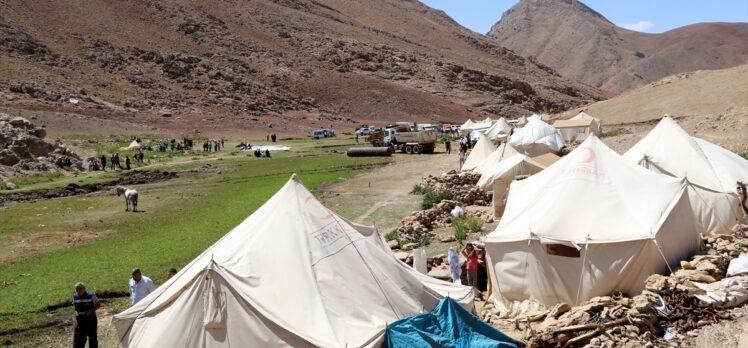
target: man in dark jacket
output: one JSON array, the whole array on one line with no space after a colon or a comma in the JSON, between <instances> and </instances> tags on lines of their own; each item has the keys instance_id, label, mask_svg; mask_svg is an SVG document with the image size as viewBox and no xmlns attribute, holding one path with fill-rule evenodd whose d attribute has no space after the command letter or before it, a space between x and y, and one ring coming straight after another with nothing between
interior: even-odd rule
<instances>
[{"instance_id":1,"label":"man in dark jacket","mask_svg":"<svg viewBox=\"0 0 748 348\"><path fill-rule=\"evenodd\" d=\"M73 344L74 348L85 348L87 338L90 348L98 348L97 331L97 321L96 312L100 307L100 302L93 292L86 291L84 284L80 282L75 285L75 291L73 297L73 304L75 308L75 319L76 323L74 333Z\"/></svg>"}]
</instances>

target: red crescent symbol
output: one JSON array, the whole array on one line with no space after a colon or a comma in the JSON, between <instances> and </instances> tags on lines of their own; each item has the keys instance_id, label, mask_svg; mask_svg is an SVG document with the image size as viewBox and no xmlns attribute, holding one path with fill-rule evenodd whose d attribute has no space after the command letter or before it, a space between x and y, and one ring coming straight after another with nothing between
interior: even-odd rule
<instances>
[{"instance_id":1,"label":"red crescent symbol","mask_svg":"<svg viewBox=\"0 0 748 348\"><path fill-rule=\"evenodd\" d=\"M586 148L582 150L585 151L589 152L588 153L587 157L580 161L580 163L589 163L595 160L595 153L593 149L589 148Z\"/></svg>"}]
</instances>

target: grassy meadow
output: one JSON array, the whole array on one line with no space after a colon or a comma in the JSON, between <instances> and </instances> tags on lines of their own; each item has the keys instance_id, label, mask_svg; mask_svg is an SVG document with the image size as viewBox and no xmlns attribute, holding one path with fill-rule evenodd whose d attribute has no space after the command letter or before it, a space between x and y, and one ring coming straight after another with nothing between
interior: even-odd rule
<instances>
[{"instance_id":1,"label":"grassy meadow","mask_svg":"<svg viewBox=\"0 0 748 348\"><path fill-rule=\"evenodd\" d=\"M35 332L64 322L63 318L69 317L73 283L82 281L102 298L110 298L112 311L126 309L127 283L132 267L139 267L158 284L164 282L166 269L173 267L180 268L248 216L280 188L294 173L298 173L303 183L313 191L322 185L351 177L357 169L386 162L384 158L347 158L343 151L354 142L349 139L325 140L298 140L279 143L293 147L291 152L273 153L274 159L259 159L235 149L232 142L222 152L192 156L177 156L145 166L142 170L166 170L179 172L178 178L137 186L140 193L139 213L125 212L123 199L110 192L101 192L90 195L23 203L11 203L0 207L0 343L5 336L11 342L28 342ZM96 172L69 176L52 176L44 180L26 185L22 190L63 186L71 182L84 183L110 180L118 174Z\"/></svg>"}]
</instances>

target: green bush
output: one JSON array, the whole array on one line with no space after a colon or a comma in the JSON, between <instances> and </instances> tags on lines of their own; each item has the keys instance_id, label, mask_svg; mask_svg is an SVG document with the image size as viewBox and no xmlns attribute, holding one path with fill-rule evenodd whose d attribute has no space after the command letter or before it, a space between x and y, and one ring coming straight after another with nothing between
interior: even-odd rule
<instances>
[{"instance_id":1,"label":"green bush","mask_svg":"<svg viewBox=\"0 0 748 348\"><path fill-rule=\"evenodd\" d=\"M430 245L431 241L431 236L427 233L423 233L416 237L414 241L417 245L417 247L424 247Z\"/></svg>"},{"instance_id":2,"label":"green bush","mask_svg":"<svg viewBox=\"0 0 748 348\"><path fill-rule=\"evenodd\" d=\"M425 210L431 208L435 204L437 204L446 199L450 199L451 198L450 194L446 191L438 191L426 188L421 205L421 209Z\"/></svg>"},{"instance_id":3,"label":"green bush","mask_svg":"<svg viewBox=\"0 0 748 348\"><path fill-rule=\"evenodd\" d=\"M400 238L400 231L397 229L393 229L393 230L385 235L385 238L388 242L392 240L399 240Z\"/></svg>"},{"instance_id":4,"label":"green bush","mask_svg":"<svg viewBox=\"0 0 748 348\"><path fill-rule=\"evenodd\" d=\"M426 192L426 188L423 186L419 184L415 184L412 189L410 193L413 194L425 194Z\"/></svg>"},{"instance_id":5,"label":"green bush","mask_svg":"<svg viewBox=\"0 0 748 348\"><path fill-rule=\"evenodd\" d=\"M744 151L744 152L739 153L739 156L743 157L743 158L748 160L748 151Z\"/></svg>"},{"instance_id":6,"label":"green bush","mask_svg":"<svg viewBox=\"0 0 748 348\"><path fill-rule=\"evenodd\" d=\"M469 233L476 233L481 231L484 222L478 218L471 216L466 216L464 217L459 217L452 219L452 225L455 229L455 237L458 241L462 241L466 240Z\"/></svg>"}]
</instances>

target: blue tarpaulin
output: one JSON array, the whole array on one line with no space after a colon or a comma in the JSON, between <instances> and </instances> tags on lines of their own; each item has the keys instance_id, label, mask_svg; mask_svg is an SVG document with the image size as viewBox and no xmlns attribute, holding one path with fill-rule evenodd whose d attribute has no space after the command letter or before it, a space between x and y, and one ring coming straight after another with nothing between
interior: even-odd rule
<instances>
[{"instance_id":1,"label":"blue tarpaulin","mask_svg":"<svg viewBox=\"0 0 748 348\"><path fill-rule=\"evenodd\" d=\"M456 348L460 347L483 348L495 347L508 348L515 348L521 345L497 329L486 323L476 316L469 312L458 303L448 297L442 299L436 307L430 312L414 316L397 321L388 326L386 333L385 347L394 348L435 347Z\"/></svg>"}]
</instances>

